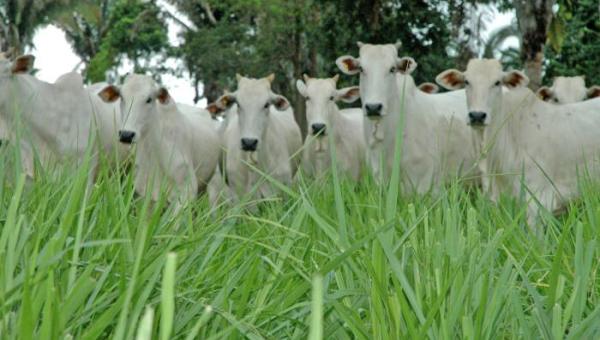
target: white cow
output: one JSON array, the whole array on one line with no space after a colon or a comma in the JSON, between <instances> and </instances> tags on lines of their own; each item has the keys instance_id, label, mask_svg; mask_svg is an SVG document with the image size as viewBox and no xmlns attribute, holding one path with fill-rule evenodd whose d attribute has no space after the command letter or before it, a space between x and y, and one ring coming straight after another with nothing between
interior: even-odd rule
<instances>
[{"instance_id":1,"label":"white cow","mask_svg":"<svg viewBox=\"0 0 600 340\"><path fill-rule=\"evenodd\" d=\"M575 76L573 77L556 77L551 88L545 86L538 89L537 93L541 100L558 104L568 104L582 101L600 96L600 86L593 86L588 89L585 84L585 78L582 76Z\"/></svg>"},{"instance_id":2,"label":"white cow","mask_svg":"<svg viewBox=\"0 0 600 340\"><path fill-rule=\"evenodd\" d=\"M398 58L396 45L373 45L359 43L360 57L343 56L337 59L336 63L343 72L350 75L360 74L360 90L365 117L364 124L364 133L367 144L368 163L376 179L380 181L391 174L398 126L402 112L404 116L401 166L404 190L422 193L431 189L436 190L446 181L468 172L475 176L476 164L476 153L471 141L471 132L460 120L466 109L464 92L451 92L440 94L428 94L419 90L410 75L418 65L411 57ZM379 167L383 162L383 170Z\"/></svg>"},{"instance_id":3,"label":"white cow","mask_svg":"<svg viewBox=\"0 0 600 340\"><path fill-rule=\"evenodd\" d=\"M503 72L500 62L492 59L473 59L468 64L466 71L448 70L441 73L437 78L439 84L449 89L466 88L468 113L464 115L463 124L472 126L485 157L482 164L482 169L489 185L485 188L496 201L502 191L519 198L524 183L528 207L528 220L533 228L539 205L551 212L557 212L579 194L578 175L589 171L597 175L600 150L600 98L573 104L555 105L542 101L527 86L529 79L519 71Z\"/></svg>"},{"instance_id":4,"label":"white cow","mask_svg":"<svg viewBox=\"0 0 600 340\"><path fill-rule=\"evenodd\" d=\"M208 114L183 114L165 88L159 87L151 77L135 74L128 76L120 89L115 86L108 86L98 93L104 101L113 102L120 98L123 115L122 125L119 136L121 142L127 144L137 143L135 166L135 187L137 192L142 195L150 193L154 200L159 200L161 184L166 184L169 194L169 201L176 204L176 210L197 196L198 192L204 190L215 172L220 153L218 133L212 128Z\"/></svg>"},{"instance_id":5,"label":"white cow","mask_svg":"<svg viewBox=\"0 0 600 340\"><path fill-rule=\"evenodd\" d=\"M425 82L423 83L422 83L418 86L419 90L420 90L426 93L433 94L437 93L439 92L439 88L438 85L435 84L430 82Z\"/></svg>"},{"instance_id":6,"label":"white cow","mask_svg":"<svg viewBox=\"0 0 600 340\"><path fill-rule=\"evenodd\" d=\"M272 92L271 84L274 79L274 75L259 79L248 78L237 75L238 87L236 92L225 94L207 108L214 114L227 114L224 135L224 142L226 150L225 169L228 184L232 190L236 201L249 192L262 180L258 188L257 196L265 198L273 197L278 192L268 179L261 179L261 175L251 167L256 167L259 171L286 185L290 184L299 164L301 143L301 134L287 99Z\"/></svg>"},{"instance_id":7,"label":"white cow","mask_svg":"<svg viewBox=\"0 0 600 340\"><path fill-rule=\"evenodd\" d=\"M92 107L87 92L82 88L73 88L69 79L54 85L39 80L29 74L34 62L34 56L26 55L17 58L13 61L0 57L0 113L2 120L10 130L9 139L15 142L17 138L21 150L23 167L28 176L34 177L33 151L39 156L41 164L46 166L57 161L63 162L69 159L81 161L85 153L90 137L92 117ZM94 155L91 163L94 170L97 162Z\"/></svg>"},{"instance_id":8,"label":"white cow","mask_svg":"<svg viewBox=\"0 0 600 340\"><path fill-rule=\"evenodd\" d=\"M318 176L329 170L331 166L331 153L329 149L328 136L332 137L332 141L335 148L336 163L340 171L355 180L359 179L365 159L366 147L363 135L363 117L361 109L349 109L339 110L336 101L351 103L360 98L359 88L355 86L341 89L335 89L339 75L326 79L313 79L304 74L304 81L298 79L296 85L299 92L306 100L307 128L309 134L306 138L303 150L303 169L310 176Z\"/></svg>"}]
</instances>

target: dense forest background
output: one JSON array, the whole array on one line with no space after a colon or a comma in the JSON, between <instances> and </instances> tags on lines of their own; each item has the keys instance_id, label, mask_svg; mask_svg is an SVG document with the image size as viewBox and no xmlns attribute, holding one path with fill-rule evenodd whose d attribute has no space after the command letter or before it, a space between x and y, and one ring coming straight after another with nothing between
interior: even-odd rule
<instances>
[{"instance_id":1,"label":"dense forest background","mask_svg":"<svg viewBox=\"0 0 600 340\"><path fill-rule=\"evenodd\" d=\"M136 71L156 74L187 72L193 80L196 91L195 102L205 97L208 102L215 100L225 89L235 89L235 72L259 77L275 71L277 77L274 88L289 98L297 110L299 122L303 120L303 103L294 90L294 81L304 73L324 77L336 73L334 59L343 54L357 54L356 41L378 43L403 42L400 54L412 56L420 65L415 75L417 82L432 81L437 73L449 67L463 68L471 57L500 57L507 67L524 69L532 81L530 86L535 89L555 76L584 74L589 84L600 84L599 63L600 7L597 0L500 0L496 1L382 0L165 0L161 2L142 0L0 0L0 48L4 51L14 49L18 54L30 46L35 30L51 23L63 29L74 50L84 63L84 75L89 82L105 80L108 73L115 73L119 64L125 60L132 62ZM502 11L515 10L517 19L513 24L498 29L484 40L481 33L485 30L492 7ZM182 45L171 47L167 34L167 21L173 21L182 27ZM168 69L159 61L177 57L183 61L183 69ZM520 46L516 49L501 50L502 42L511 37L517 37Z\"/></svg>"}]
</instances>

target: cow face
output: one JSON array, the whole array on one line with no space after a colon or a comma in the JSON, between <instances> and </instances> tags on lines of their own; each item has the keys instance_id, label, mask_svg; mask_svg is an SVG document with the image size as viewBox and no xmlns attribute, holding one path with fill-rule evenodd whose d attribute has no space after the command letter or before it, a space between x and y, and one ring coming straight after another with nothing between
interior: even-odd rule
<instances>
[{"instance_id":1,"label":"cow face","mask_svg":"<svg viewBox=\"0 0 600 340\"><path fill-rule=\"evenodd\" d=\"M308 128L308 133L317 136L326 136L328 128L331 128L331 114L337 110L336 102L340 100L349 103L356 101L359 97L360 93L358 87L352 87L336 90L336 84L339 77L336 75L335 77L326 79L312 79L305 75L303 80L297 80L296 86L299 92L306 100L306 109Z\"/></svg>"},{"instance_id":2,"label":"cow face","mask_svg":"<svg viewBox=\"0 0 600 340\"><path fill-rule=\"evenodd\" d=\"M143 138L148 133L148 125L153 119L157 119L156 114L156 103L164 105L174 105L167 91L163 88L159 88L151 77L147 76L134 74L127 77L121 89L111 85L102 90L98 95L106 102L114 102L120 98L122 117L121 127L119 131L119 138L122 143L127 144L131 144L136 142Z\"/></svg>"},{"instance_id":3,"label":"cow face","mask_svg":"<svg viewBox=\"0 0 600 340\"><path fill-rule=\"evenodd\" d=\"M397 53L398 45L372 45L359 43L360 53L360 58L355 58L348 56L339 57L336 61L338 68L344 73L350 75L360 74L360 93L363 105L363 111L368 119L379 119L391 113L390 106L396 96L398 96L396 78L397 73L410 73L415 69L417 65L412 58L398 58Z\"/></svg>"},{"instance_id":4,"label":"cow face","mask_svg":"<svg viewBox=\"0 0 600 340\"><path fill-rule=\"evenodd\" d=\"M243 151L248 152L254 152L259 150L267 128L271 105L278 111L284 111L288 109L290 105L287 99L280 95L274 94L271 90L271 84L274 79L274 75L259 79L247 78L238 75L238 89L235 93L226 94L219 98L216 103L212 104L208 107L209 112L213 113L223 112L230 108L233 104L237 104L239 129L240 131L240 146Z\"/></svg>"},{"instance_id":5,"label":"cow face","mask_svg":"<svg viewBox=\"0 0 600 340\"><path fill-rule=\"evenodd\" d=\"M502 67L499 61L492 59L471 59L467 66L467 70L464 73L453 69L445 71L440 74L436 77L436 81L442 86L450 90L465 88L466 92L468 112L467 117L467 123L474 127L482 127L488 125L492 119L491 114L494 108L498 107L502 94L502 87L506 85L509 89L528 85L529 80L522 72L518 71L503 72Z\"/></svg>"},{"instance_id":6,"label":"cow face","mask_svg":"<svg viewBox=\"0 0 600 340\"><path fill-rule=\"evenodd\" d=\"M585 80L583 76L577 76L573 77L556 77L553 82L553 86L551 88L545 87L541 87L537 92L538 97L543 100L551 103L560 104L567 104L579 102L586 100L588 97L588 90L585 85Z\"/></svg>"}]
</instances>

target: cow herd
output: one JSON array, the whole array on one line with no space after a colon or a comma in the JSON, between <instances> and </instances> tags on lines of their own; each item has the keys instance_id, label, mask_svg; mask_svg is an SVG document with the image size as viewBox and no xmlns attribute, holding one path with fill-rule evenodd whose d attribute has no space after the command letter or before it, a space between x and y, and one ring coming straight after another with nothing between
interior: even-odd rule
<instances>
[{"instance_id":1,"label":"cow herd","mask_svg":"<svg viewBox=\"0 0 600 340\"><path fill-rule=\"evenodd\" d=\"M23 172L34 179L37 163L43 167L70 159L81 163L92 142L97 152L92 153L92 180L103 155L110 166L132 157L136 192L157 199L165 187L169 200L179 208L205 191L213 205L222 197L237 203L242 197L269 198L279 194L281 185L292 185L299 167L308 177L319 177L331 169L334 158L337 170L356 182L368 171L382 185L388 181L393 168L397 148L401 146L400 159L401 189L405 192L436 193L449 182L458 180L466 186L479 186L495 202L503 193L518 197L525 194L529 224L534 227L541 208L554 214L580 195L580 175L600 176L600 98L600 87L586 88L584 77L557 77L551 87L542 87L536 94L527 88L529 78L520 71L504 71L499 61L490 59L472 59L464 71L450 69L439 74L435 81L450 92L438 93L438 85L427 83L417 86L412 76L418 65L414 58L398 56L399 45L375 45L359 43L359 56L340 56L335 63L343 74L360 78L357 86L338 88L339 75L329 78L312 78L306 75L296 81L296 88L306 103L307 136L304 143L288 99L272 90L273 75L257 79L237 75L237 90L226 93L203 109L174 102L167 89L158 85L150 76L131 74L119 86L102 83L85 86L80 75L68 72L53 84L42 82L30 74L33 64L33 56L22 56L12 59L0 54L0 138L18 146ZM352 103L359 99L363 102L360 108L340 109L337 102Z\"/></svg>"}]
</instances>

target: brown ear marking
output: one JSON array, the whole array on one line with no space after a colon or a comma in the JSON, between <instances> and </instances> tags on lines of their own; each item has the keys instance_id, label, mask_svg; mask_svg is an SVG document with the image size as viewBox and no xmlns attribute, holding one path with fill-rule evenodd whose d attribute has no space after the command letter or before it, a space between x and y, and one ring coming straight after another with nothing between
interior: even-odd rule
<instances>
[{"instance_id":1,"label":"brown ear marking","mask_svg":"<svg viewBox=\"0 0 600 340\"><path fill-rule=\"evenodd\" d=\"M424 92L427 93L431 94L439 92L439 87L436 85L432 83L427 82L420 85L419 84L419 89Z\"/></svg>"},{"instance_id":2,"label":"brown ear marking","mask_svg":"<svg viewBox=\"0 0 600 340\"><path fill-rule=\"evenodd\" d=\"M553 96L552 90L547 87L543 87L539 89L538 89L537 93L536 93L539 98L544 101L549 101Z\"/></svg>"},{"instance_id":3,"label":"brown ear marking","mask_svg":"<svg viewBox=\"0 0 600 340\"><path fill-rule=\"evenodd\" d=\"M206 109L210 114L213 119L217 117L220 113L224 112L224 110L218 107L219 106L215 103L212 103L208 105Z\"/></svg>"},{"instance_id":4,"label":"brown ear marking","mask_svg":"<svg viewBox=\"0 0 600 340\"><path fill-rule=\"evenodd\" d=\"M105 87L102 91L98 93L98 96L104 101L110 103L114 102L120 98L120 92L116 86L112 85L108 85L110 86Z\"/></svg>"},{"instance_id":5,"label":"brown ear marking","mask_svg":"<svg viewBox=\"0 0 600 340\"><path fill-rule=\"evenodd\" d=\"M399 62L398 66L399 70L403 72L407 72L410 69L411 65L412 62L410 60L406 59L403 59Z\"/></svg>"},{"instance_id":6,"label":"brown ear marking","mask_svg":"<svg viewBox=\"0 0 600 340\"><path fill-rule=\"evenodd\" d=\"M512 72L508 73L504 80L505 85L509 86L510 87L516 87L523 83L525 79L519 72Z\"/></svg>"},{"instance_id":7,"label":"brown ear marking","mask_svg":"<svg viewBox=\"0 0 600 340\"><path fill-rule=\"evenodd\" d=\"M600 86L593 86L587 90L587 98L590 99L600 97Z\"/></svg>"},{"instance_id":8,"label":"brown ear marking","mask_svg":"<svg viewBox=\"0 0 600 340\"><path fill-rule=\"evenodd\" d=\"M353 71L357 70L356 64L355 63L352 59L348 58L347 59L343 59L342 62L348 71Z\"/></svg>"},{"instance_id":9,"label":"brown ear marking","mask_svg":"<svg viewBox=\"0 0 600 340\"><path fill-rule=\"evenodd\" d=\"M343 98L344 98L348 99L353 97L361 95L360 94L360 90L358 87L354 87L347 91L348 92L344 93Z\"/></svg>"},{"instance_id":10,"label":"brown ear marking","mask_svg":"<svg viewBox=\"0 0 600 340\"><path fill-rule=\"evenodd\" d=\"M11 70L13 74L18 74L27 73L32 69L35 58L31 55L24 55L17 58L16 59L13 64L12 70Z\"/></svg>"},{"instance_id":11,"label":"brown ear marking","mask_svg":"<svg viewBox=\"0 0 600 340\"><path fill-rule=\"evenodd\" d=\"M170 95L167 89L163 87L161 87L158 91L157 96L157 100L162 104L167 104L170 100Z\"/></svg>"},{"instance_id":12,"label":"brown ear marking","mask_svg":"<svg viewBox=\"0 0 600 340\"><path fill-rule=\"evenodd\" d=\"M454 87L462 83L462 80L460 79L459 78L455 72L448 72L442 76L442 79L447 83Z\"/></svg>"}]
</instances>

